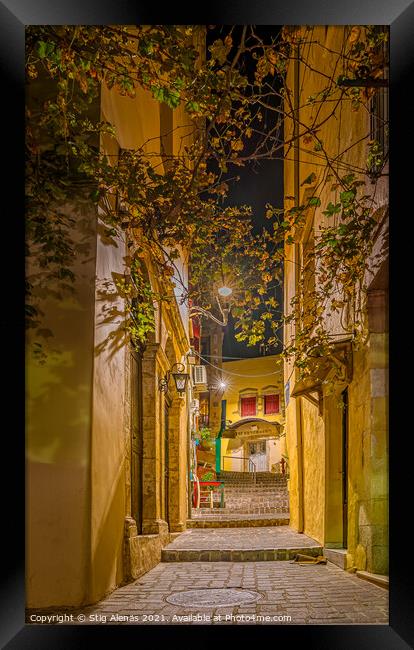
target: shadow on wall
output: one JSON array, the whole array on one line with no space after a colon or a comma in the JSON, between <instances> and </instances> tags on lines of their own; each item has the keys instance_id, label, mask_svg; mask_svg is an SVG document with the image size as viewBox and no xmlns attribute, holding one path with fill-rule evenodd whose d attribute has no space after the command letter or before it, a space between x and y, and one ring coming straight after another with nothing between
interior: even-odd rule
<instances>
[{"instance_id":1,"label":"shadow on wall","mask_svg":"<svg viewBox=\"0 0 414 650\"><path fill-rule=\"evenodd\" d=\"M112 358L119 351L127 344L126 321L127 313L125 309L119 308L124 304L122 296L117 284L125 279L123 274L112 272L112 280L105 278L97 282L96 303L97 320L96 325L97 330L103 330L103 334L104 338L95 347L94 351L96 358L106 350L108 351L108 359Z\"/></svg>"}]
</instances>

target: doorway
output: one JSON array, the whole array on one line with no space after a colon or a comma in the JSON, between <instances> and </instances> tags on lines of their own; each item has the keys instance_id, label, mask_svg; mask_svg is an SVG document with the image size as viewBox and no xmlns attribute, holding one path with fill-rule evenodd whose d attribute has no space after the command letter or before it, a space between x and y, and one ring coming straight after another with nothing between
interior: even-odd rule
<instances>
[{"instance_id":1,"label":"doorway","mask_svg":"<svg viewBox=\"0 0 414 650\"><path fill-rule=\"evenodd\" d=\"M169 524L169 411L170 405L169 401L165 398L164 405L164 488L163 519Z\"/></svg>"},{"instance_id":2,"label":"doorway","mask_svg":"<svg viewBox=\"0 0 414 650\"><path fill-rule=\"evenodd\" d=\"M136 520L137 529L139 535L142 531L142 514L143 508L142 504L143 494L142 484L143 480L142 465L143 467L143 424L142 391L142 354L135 350L131 350L131 415L131 464L130 468L131 474L130 478L131 490L131 516Z\"/></svg>"},{"instance_id":3,"label":"doorway","mask_svg":"<svg viewBox=\"0 0 414 650\"><path fill-rule=\"evenodd\" d=\"M267 460L266 445L266 441L259 441L255 442L249 442L248 454L249 458L254 464L257 471L267 471Z\"/></svg>"},{"instance_id":4,"label":"doorway","mask_svg":"<svg viewBox=\"0 0 414 650\"><path fill-rule=\"evenodd\" d=\"M342 479L342 547L347 549L348 517L348 389L346 389L341 393L342 401Z\"/></svg>"}]
</instances>

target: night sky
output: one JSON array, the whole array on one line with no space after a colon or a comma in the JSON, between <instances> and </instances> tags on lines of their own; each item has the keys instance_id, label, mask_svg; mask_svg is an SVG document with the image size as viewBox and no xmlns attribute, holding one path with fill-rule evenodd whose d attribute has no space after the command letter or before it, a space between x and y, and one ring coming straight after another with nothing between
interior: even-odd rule
<instances>
[{"instance_id":1,"label":"night sky","mask_svg":"<svg viewBox=\"0 0 414 650\"><path fill-rule=\"evenodd\" d=\"M283 207L283 160L261 160L253 163L247 164L243 167L234 167L229 169L229 176L240 176L240 181L229 182L229 194L223 205L247 204L252 206L253 212L253 221L258 230L269 224L265 217L265 204L270 203L278 207ZM223 357L235 357L239 358L255 357L265 354L274 354L281 351L281 344L265 351L260 345L249 347L243 342L237 342L234 336L233 320L230 316L225 332L223 344ZM256 31L262 39L268 41L277 35L282 26L257 26ZM227 26L216 26L214 30L207 30L207 45L211 44L216 38L224 38L228 30ZM282 289L276 291L275 296L279 304L279 310L283 309L282 301L283 297ZM262 125L266 128L266 119L275 120L275 113L269 112ZM282 339L282 329L277 335Z\"/></svg>"}]
</instances>

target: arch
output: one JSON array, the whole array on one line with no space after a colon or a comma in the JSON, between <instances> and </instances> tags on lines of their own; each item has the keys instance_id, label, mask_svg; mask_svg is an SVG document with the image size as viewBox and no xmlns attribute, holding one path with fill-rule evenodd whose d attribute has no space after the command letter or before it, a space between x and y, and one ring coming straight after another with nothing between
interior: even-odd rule
<instances>
[{"instance_id":1,"label":"arch","mask_svg":"<svg viewBox=\"0 0 414 650\"><path fill-rule=\"evenodd\" d=\"M234 430L240 427L244 427L249 424L254 424L256 423L274 426L277 428L280 424L277 422L271 422L263 418L253 417L255 418L247 418L239 420L231 424L226 428Z\"/></svg>"},{"instance_id":2,"label":"arch","mask_svg":"<svg viewBox=\"0 0 414 650\"><path fill-rule=\"evenodd\" d=\"M165 345L165 353L167 358L171 368L176 362L177 363L178 361L174 346L172 337L169 335L167 338Z\"/></svg>"},{"instance_id":3,"label":"arch","mask_svg":"<svg viewBox=\"0 0 414 650\"><path fill-rule=\"evenodd\" d=\"M246 396L249 394L255 394L255 396L258 392L258 388L257 387L251 388L248 387L240 390L239 393L242 396Z\"/></svg>"},{"instance_id":4,"label":"arch","mask_svg":"<svg viewBox=\"0 0 414 650\"><path fill-rule=\"evenodd\" d=\"M262 394L267 394L271 392L271 391L275 393L280 393L281 389L281 388L275 385L267 385L262 388L261 391Z\"/></svg>"}]
</instances>

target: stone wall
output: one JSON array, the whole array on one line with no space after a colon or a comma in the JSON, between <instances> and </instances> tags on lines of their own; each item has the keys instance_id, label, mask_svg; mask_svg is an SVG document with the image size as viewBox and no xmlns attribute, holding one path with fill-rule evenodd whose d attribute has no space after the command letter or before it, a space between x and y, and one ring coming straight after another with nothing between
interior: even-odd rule
<instances>
[{"instance_id":1,"label":"stone wall","mask_svg":"<svg viewBox=\"0 0 414 650\"><path fill-rule=\"evenodd\" d=\"M388 216L384 207L388 202L388 180L384 176L376 189L374 206L380 219L372 256L367 262L367 276L370 282L367 305L363 317L367 322L368 336L352 350L352 376L348 388L348 497L347 566L378 573L388 573L388 395L387 372L388 367L387 312L387 232ZM342 426L341 393L347 386L347 382L334 386L323 385L323 417L319 416L317 408L302 397L300 410L292 397L286 407L286 442L290 470L289 489L291 526L313 537L328 547L343 547L342 442ZM329 223L322 210L334 197L329 184L321 191L320 182L326 170L323 164L316 164L312 145L308 148L301 142L299 155L299 204L304 202L305 193L301 183L313 173L316 181L308 190L315 191L322 206L309 216L304 232L296 232L294 243L285 245L284 296L285 309L289 314L291 298L297 294L297 271L306 242L304 233L313 228L315 232ZM312 28L312 40L325 46L321 49L302 44L302 54L309 66L300 64L300 121L303 125L311 122L315 110L320 110L320 118L326 117L331 109L330 103L303 106L307 98L323 90L327 78L313 72L312 67L331 76L334 57L328 51L339 51L345 28L341 26L317 26ZM350 111L343 108L340 121L327 121L318 133L329 156L345 150L344 162L361 167L367 156L368 113ZM296 195L294 157L289 145L284 168L284 194L290 197ZM338 311L325 319L325 324L335 341L348 334L341 323L341 315ZM284 363L284 380L291 393L296 381L292 360ZM291 343L295 334L293 323L288 323L284 331L285 344ZM287 80L293 98L294 80L294 66L290 65ZM286 119L285 124L285 139L289 141L293 131L292 120ZM371 192L374 186L367 182L366 193ZM290 208L295 204L288 198L285 207ZM378 258L383 260L382 267L378 268ZM303 467L303 504L302 499L302 463Z\"/></svg>"}]
</instances>

